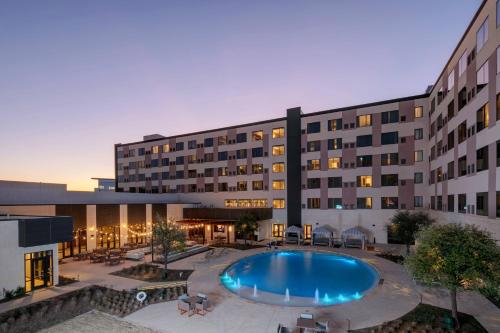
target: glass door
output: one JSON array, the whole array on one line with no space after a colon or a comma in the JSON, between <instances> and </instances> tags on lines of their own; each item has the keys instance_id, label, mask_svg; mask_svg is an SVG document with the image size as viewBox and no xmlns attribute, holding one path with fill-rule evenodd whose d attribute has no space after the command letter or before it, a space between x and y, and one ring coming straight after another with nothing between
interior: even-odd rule
<instances>
[{"instance_id":1,"label":"glass door","mask_svg":"<svg viewBox=\"0 0 500 333\"><path fill-rule=\"evenodd\" d=\"M52 251L40 251L42 252L29 253L25 254L25 287L26 293L36 289L51 286L53 283L53 264Z\"/></svg>"}]
</instances>

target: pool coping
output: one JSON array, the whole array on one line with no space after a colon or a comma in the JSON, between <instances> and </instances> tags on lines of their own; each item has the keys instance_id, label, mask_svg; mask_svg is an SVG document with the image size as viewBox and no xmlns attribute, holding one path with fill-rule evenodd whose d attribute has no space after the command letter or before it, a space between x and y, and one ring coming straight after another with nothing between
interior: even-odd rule
<instances>
[{"instance_id":1,"label":"pool coping","mask_svg":"<svg viewBox=\"0 0 500 333\"><path fill-rule=\"evenodd\" d=\"M310 304L275 303L258 300L252 297L247 297L243 296L238 292L233 291L221 282L221 278L225 271L230 267L243 259L268 253L269 251L265 251L251 254L244 256L232 261L223 268L217 273L217 282L219 287L231 295L234 295L243 300L251 302L264 304L272 306L304 308L308 307L317 308L326 308L358 302L364 299L370 295L376 290L380 288L384 279L381 270L373 263L366 260L366 258L356 257L356 256L335 251L328 251L321 249L307 249L295 248L287 249L270 250L273 252L283 252L287 251L292 252L318 252L328 254L334 254L340 256L351 258L361 261L373 269L378 275L378 279L375 279L373 285L364 292L363 293L363 298L351 300L347 302L334 303L330 304L317 304L313 302ZM266 294L277 297L284 297L285 295L264 291L260 291L261 294ZM292 298L297 299L314 299L311 297L290 296L290 301ZM240 288L250 289L253 294L253 288L244 286Z\"/></svg>"}]
</instances>

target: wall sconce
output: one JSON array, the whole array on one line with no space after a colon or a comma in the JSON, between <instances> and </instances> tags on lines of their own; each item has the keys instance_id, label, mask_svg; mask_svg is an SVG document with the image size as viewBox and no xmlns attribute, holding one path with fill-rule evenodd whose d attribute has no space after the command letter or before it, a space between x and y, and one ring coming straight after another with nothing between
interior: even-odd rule
<instances>
[{"instance_id":1,"label":"wall sconce","mask_svg":"<svg viewBox=\"0 0 500 333\"><path fill-rule=\"evenodd\" d=\"M207 225L207 230L210 231L211 230L211 226L209 225Z\"/></svg>"},{"instance_id":2,"label":"wall sconce","mask_svg":"<svg viewBox=\"0 0 500 333\"><path fill-rule=\"evenodd\" d=\"M95 229L94 227L90 227L89 229L92 233Z\"/></svg>"},{"instance_id":3,"label":"wall sconce","mask_svg":"<svg viewBox=\"0 0 500 333\"><path fill-rule=\"evenodd\" d=\"M232 226L229 226L229 232L232 232Z\"/></svg>"}]
</instances>

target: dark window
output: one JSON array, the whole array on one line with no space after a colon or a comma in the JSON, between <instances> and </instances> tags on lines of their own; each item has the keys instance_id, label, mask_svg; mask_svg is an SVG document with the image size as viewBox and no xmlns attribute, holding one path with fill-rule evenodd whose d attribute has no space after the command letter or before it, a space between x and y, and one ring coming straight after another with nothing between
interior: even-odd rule
<instances>
[{"instance_id":1,"label":"dark window","mask_svg":"<svg viewBox=\"0 0 500 333\"><path fill-rule=\"evenodd\" d=\"M184 171L182 170L178 170L180 171L176 171L176 179L184 179Z\"/></svg>"},{"instance_id":2,"label":"dark window","mask_svg":"<svg viewBox=\"0 0 500 333\"><path fill-rule=\"evenodd\" d=\"M151 180L158 180L159 178L159 174L157 173L152 173L151 176Z\"/></svg>"},{"instance_id":3,"label":"dark window","mask_svg":"<svg viewBox=\"0 0 500 333\"><path fill-rule=\"evenodd\" d=\"M478 172L489 169L488 168L488 146L484 146L486 147L481 148L476 151L476 158L477 156L476 163L476 171Z\"/></svg>"},{"instance_id":4,"label":"dark window","mask_svg":"<svg viewBox=\"0 0 500 333\"><path fill-rule=\"evenodd\" d=\"M263 155L263 148L261 147L255 147L257 148L252 148L252 157L262 157Z\"/></svg>"},{"instance_id":5,"label":"dark window","mask_svg":"<svg viewBox=\"0 0 500 333\"><path fill-rule=\"evenodd\" d=\"M497 140L496 147L496 152L497 150L496 155L497 153L496 158L496 166L499 167L500 167L500 139L498 142Z\"/></svg>"},{"instance_id":6,"label":"dark window","mask_svg":"<svg viewBox=\"0 0 500 333\"><path fill-rule=\"evenodd\" d=\"M357 168L358 167L371 167L372 165L372 155L365 155L361 156L357 156L356 161Z\"/></svg>"},{"instance_id":7,"label":"dark window","mask_svg":"<svg viewBox=\"0 0 500 333\"><path fill-rule=\"evenodd\" d=\"M460 111L467 103L467 96L466 87L465 87L461 89L458 94L458 111Z\"/></svg>"},{"instance_id":8,"label":"dark window","mask_svg":"<svg viewBox=\"0 0 500 333\"><path fill-rule=\"evenodd\" d=\"M454 116L454 100L452 100L448 105L447 116L448 120L452 119Z\"/></svg>"},{"instance_id":9,"label":"dark window","mask_svg":"<svg viewBox=\"0 0 500 333\"><path fill-rule=\"evenodd\" d=\"M138 148L138 155L141 156L145 155L145 148Z\"/></svg>"},{"instance_id":10,"label":"dark window","mask_svg":"<svg viewBox=\"0 0 500 333\"><path fill-rule=\"evenodd\" d=\"M458 194L458 212L461 213L466 213L467 206L466 199L466 194Z\"/></svg>"},{"instance_id":11,"label":"dark window","mask_svg":"<svg viewBox=\"0 0 500 333\"><path fill-rule=\"evenodd\" d=\"M448 212L454 212L454 195L448 195L447 202L447 208Z\"/></svg>"},{"instance_id":12,"label":"dark window","mask_svg":"<svg viewBox=\"0 0 500 333\"><path fill-rule=\"evenodd\" d=\"M398 197L382 197L381 200L381 208L384 209L397 209L398 207Z\"/></svg>"},{"instance_id":13,"label":"dark window","mask_svg":"<svg viewBox=\"0 0 500 333\"><path fill-rule=\"evenodd\" d=\"M237 150L236 153L237 159L243 159L247 158L247 150L245 149L239 149L241 150Z\"/></svg>"},{"instance_id":14,"label":"dark window","mask_svg":"<svg viewBox=\"0 0 500 333\"><path fill-rule=\"evenodd\" d=\"M184 150L184 143L182 142L177 142L175 146L176 150L176 151L180 151Z\"/></svg>"},{"instance_id":15,"label":"dark window","mask_svg":"<svg viewBox=\"0 0 500 333\"><path fill-rule=\"evenodd\" d=\"M419 140L423 139L423 130L422 128L418 128L414 130L414 138L415 140Z\"/></svg>"},{"instance_id":16,"label":"dark window","mask_svg":"<svg viewBox=\"0 0 500 333\"><path fill-rule=\"evenodd\" d=\"M307 142L307 151L310 152L320 151L321 143L319 140L317 141L313 141Z\"/></svg>"},{"instance_id":17,"label":"dark window","mask_svg":"<svg viewBox=\"0 0 500 333\"><path fill-rule=\"evenodd\" d=\"M213 147L214 139L212 138L205 138L204 141L204 147Z\"/></svg>"},{"instance_id":18,"label":"dark window","mask_svg":"<svg viewBox=\"0 0 500 333\"><path fill-rule=\"evenodd\" d=\"M423 173L421 172L415 172L414 175L414 182L415 184L419 184L423 183Z\"/></svg>"},{"instance_id":19,"label":"dark window","mask_svg":"<svg viewBox=\"0 0 500 333\"><path fill-rule=\"evenodd\" d=\"M152 160L151 161L151 167L158 167L159 165L159 161L158 159L154 159Z\"/></svg>"},{"instance_id":20,"label":"dark window","mask_svg":"<svg viewBox=\"0 0 500 333\"><path fill-rule=\"evenodd\" d=\"M168 166L169 164L169 158L162 158L162 162L161 165L164 166Z\"/></svg>"},{"instance_id":21,"label":"dark window","mask_svg":"<svg viewBox=\"0 0 500 333\"><path fill-rule=\"evenodd\" d=\"M388 174L384 175L381 175L381 186L397 186L398 184L398 174Z\"/></svg>"},{"instance_id":22,"label":"dark window","mask_svg":"<svg viewBox=\"0 0 500 333\"><path fill-rule=\"evenodd\" d=\"M311 123L308 123L307 126L307 133L320 133L321 128L320 127L320 122L315 122Z\"/></svg>"},{"instance_id":23,"label":"dark window","mask_svg":"<svg viewBox=\"0 0 500 333\"><path fill-rule=\"evenodd\" d=\"M328 188L341 188L342 186L342 177L328 177Z\"/></svg>"},{"instance_id":24,"label":"dark window","mask_svg":"<svg viewBox=\"0 0 500 333\"><path fill-rule=\"evenodd\" d=\"M340 117L339 119L335 119L331 120L328 121L328 130L331 131L341 130L342 128L342 120Z\"/></svg>"},{"instance_id":25,"label":"dark window","mask_svg":"<svg viewBox=\"0 0 500 333\"><path fill-rule=\"evenodd\" d=\"M228 190L228 184L226 183L218 183L218 191L221 192L227 192Z\"/></svg>"},{"instance_id":26,"label":"dark window","mask_svg":"<svg viewBox=\"0 0 500 333\"><path fill-rule=\"evenodd\" d=\"M214 184L212 183L208 183L210 184L205 184L205 188L204 191L207 192L214 192Z\"/></svg>"},{"instance_id":27,"label":"dark window","mask_svg":"<svg viewBox=\"0 0 500 333\"><path fill-rule=\"evenodd\" d=\"M341 149L342 147L342 138L338 138L334 139L329 139L328 142L328 150L334 150Z\"/></svg>"},{"instance_id":28,"label":"dark window","mask_svg":"<svg viewBox=\"0 0 500 333\"><path fill-rule=\"evenodd\" d=\"M384 166L394 165L398 165L398 153L391 153L387 154L382 154L381 157L381 165Z\"/></svg>"},{"instance_id":29,"label":"dark window","mask_svg":"<svg viewBox=\"0 0 500 333\"><path fill-rule=\"evenodd\" d=\"M466 121L463 121L458 127L458 142L459 144L466 140L467 136L467 128Z\"/></svg>"},{"instance_id":30,"label":"dark window","mask_svg":"<svg viewBox=\"0 0 500 333\"><path fill-rule=\"evenodd\" d=\"M399 111L397 110L392 111L382 112L382 124L395 123L399 121Z\"/></svg>"},{"instance_id":31,"label":"dark window","mask_svg":"<svg viewBox=\"0 0 500 333\"><path fill-rule=\"evenodd\" d=\"M228 158L228 152L226 151L222 151L224 152L218 152L218 161L226 161Z\"/></svg>"},{"instance_id":32,"label":"dark window","mask_svg":"<svg viewBox=\"0 0 500 333\"><path fill-rule=\"evenodd\" d=\"M205 168L204 171L204 177L213 177L214 175L214 169L212 168Z\"/></svg>"},{"instance_id":33,"label":"dark window","mask_svg":"<svg viewBox=\"0 0 500 333\"><path fill-rule=\"evenodd\" d=\"M486 192L482 192L480 193L476 193L476 213L477 215L488 216L488 193Z\"/></svg>"},{"instance_id":34,"label":"dark window","mask_svg":"<svg viewBox=\"0 0 500 333\"><path fill-rule=\"evenodd\" d=\"M196 140L189 140L188 143L188 149L196 149Z\"/></svg>"},{"instance_id":35,"label":"dark window","mask_svg":"<svg viewBox=\"0 0 500 333\"><path fill-rule=\"evenodd\" d=\"M204 161L207 162L213 162L214 160L214 154L212 153L205 153L204 156Z\"/></svg>"},{"instance_id":36,"label":"dark window","mask_svg":"<svg viewBox=\"0 0 500 333\"><path fill-rule=\"evenodd\" d=\"M356 141L357 148L358 147L364 147L371 146L372 144L372 135L363 135L361 136L357 136Z\"/></svg>"},{"instance_id":37,"label":"dark window","mask_svg":"<svg viewBox=\"0 0 500 333\"><path fill-rule=\"evenodd\" d=\"M458 176L465 176L467 173L467 165L466 156L463 156L458 159Z\"/></svg>"},{"instance_id":38,"label":"dark window","mask_svg":"<svg viewBox=\"0 0 500 333\"><path fill-rule=\"evenodd\" d=\"M184 156L177 156L176 159L176 165L180 165L184 164Z\"/></svg>"},{"instance_id":39,"label":"dark window","mask_svg":"<svg viewBox=\"0 0 500 333\"><path fill-rule=\"evenodd\" d=\"M307 181L307 188L310 189L316 189L320 188L320 178L308 178Z\"/></svg>"},{"instance_id":40,"label":"dark window","mask_svg":"<svg viewBox=\"0 0 500 333\"><path fill-rule=\"evenodd\" d=\"M397 144L398 142L398 132L388 132L386 133L382 133L381 136L381 144L384 145L393 144Z\"/></svg>"},{"instance_id":41,"label":"dark window","mask_svg":"<svg viewBox=\"0 0 500 333\"><path fill-rule=\"evenodd\" d=\"M447 143L447 149L449 150L453 148L454 146L454 130L452 130L449 134L448 132Z\"/></svg>"},{"instance_id":42,"label":"dark window","mask_svg":"<svg viewBox=\"0 0 500 333\"><path fill-rule=\"evenodd\" d=\"M342 198L328 198L328 208L331 209L342 209Z\"/></svg>"},{"instance_id":43,"label":"dark window","mask_svg":"<svg viewBox=\"0 0 500 333\"><path fill-rule=\"evenodd\" d=\"M236 137L236 142L238 143L242 143L247 142L247 133L238 133Z\"/></svg>"},{"instance_id":44,"label":"dark window","mask_svg":"<svg viewBox=\"0 0 500 333\"><path fill-rule=\"evenodd\" d=\"M497 121L500 120L500 94L497 94L496 99L496 119Z\"/></svg>"},{"instance_id":45,"label":"dark window","mask_svg":"<svg viewBox=\"0 0 500 333\"><path fill-rule=\"evenodd\" d=\"M449 179L453 179L454 177L454 161L452 161L448 163L447 170L447 178Z\"/></svg>"}]
</instances>

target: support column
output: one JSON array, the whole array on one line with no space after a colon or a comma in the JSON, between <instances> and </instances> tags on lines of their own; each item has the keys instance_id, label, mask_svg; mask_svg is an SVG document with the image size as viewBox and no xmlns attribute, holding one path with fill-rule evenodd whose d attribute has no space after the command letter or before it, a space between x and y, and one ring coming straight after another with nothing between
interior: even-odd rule
<instances>
[{"instance_id":1,"label":"support column","mask_svg":"<svg viewBox=\"0 0 500 333\"><path fill-rule=\"evenodd\" d=\"M146 231L149 236L152 231L152 227L153 215L152 204L146 204Z\"/></svg>"},{"instance_id":2,"label":"support column","mask_svg":"<svg viewBox=\"0 0 500 333\"><path fill-rule=\"evenodd\" d=\"M96 205L87 205L86 208L86 217L87 239L87 250L88 252L92 252L97 246L97 240L96 209Z\"/></svg>"},{"instance_id":3,"label":"support column","mask_svg":"<svg viewBox=\"0 0 500 333\"><path fill-rule=\"evenodd\" d=\"M120 246L122 246L127 243L128 243L128 206L125 204L121 204L120 207Z\"/></svg>"}]
</instances>

